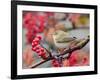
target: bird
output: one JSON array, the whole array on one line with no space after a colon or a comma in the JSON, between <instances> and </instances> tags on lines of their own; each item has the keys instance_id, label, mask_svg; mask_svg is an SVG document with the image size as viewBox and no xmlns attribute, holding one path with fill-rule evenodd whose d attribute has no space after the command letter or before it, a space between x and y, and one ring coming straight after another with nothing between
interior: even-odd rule
<instances>
[{"instance_id":1,"label":"bird","mask_svg":"<svg viewBox=\"0 0 100 80\"><path fill-rule=\"evenodd\" d=\"M77 38L76 37L72 37L68 34L69 33L61 30L58 30L56 31L52 34L53 36L54 43L57 48L69 48L70 44L76 41Z\"/></svg>"}]
</instances>

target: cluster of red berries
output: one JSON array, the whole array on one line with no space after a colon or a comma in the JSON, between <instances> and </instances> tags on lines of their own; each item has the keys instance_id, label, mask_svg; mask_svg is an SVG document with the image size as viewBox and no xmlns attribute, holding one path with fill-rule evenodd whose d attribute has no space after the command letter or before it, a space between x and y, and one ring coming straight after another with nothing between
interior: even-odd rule
<instances>
[{"instance_id":1,"label":"cluster of red berries","mask_svg":"<svg viewBox=\"0 0 100 80\"><path fill-rule=\"evenodd\" d=\"M52 66L55 67L61 67L61 65L58 60L54 59L52 61Z\"/></svg>"},{"instance_id":2,"label":"cluster of red berries","mask_svg":"<svg viewBox=\"0 0 100 80\"><path fill-rule=\"evenodd\" d=\"M77 50L73 52L72 53L69 59L68 58L69 64L69 66L79 66L82 65L80 66L84 65L88 65L89 64L89 60L88 53L85 52L81 50Z\"/></svg>"},{"instance_id":3,"label":"cluster of red berries","mask_svg":"<svg viewBox=\"0 0 100 80\"><path fill-rule=\"evenodd\" d=\"M33 38L37 35L37 33L43 32L45 23L46 17L43 16L45 15L38 15L31 13L33 12L28 12L27 14L26 12L23 18L23 27L27 29L26 37L27 39L27 43L32 43ZM37 26L37 24L38 24L38 25Z\"/></svg>"},{"instance_id":4,"label":"cluster of red berries","mask_svg":"<svg viewBox=\"0 0 100 80\"><path fill-rule=\"evenodd\" d=\"M49 13L44 13L40 14L42 13L39 14L37 11L37 13L31 12L26 12L25 14L24 12L23 23L23 27L27 29L26 37L27 39L27 43L32 43L33 38L38 34L36 33L40 33L43 32L44 28L48 18L49 17L53 15L53 13L47 12Z\"/></svg>"},{"instance_id":5,"label":"cluster of red berries","mask_svg":"<svg viewBox=\"0 0 100 80\"><path fill-rule=\"evenodd\" d=\"M33 39L32 44L32 50L38 54L41 58L46 59L46 52L44 48L39 45L41 38L41 36L37 36Z\"/></svg>"},{"instance_id":6,"label":"cluster of red berries","mask_svg":"<svg viewBox=\"0 0 100 80\"><path fill-rule=\"evenodd\" d=\"M26 36L27 44L28 44L32 43L32 39L33 40L35 35L36 35L32 30L28 30L27 34L26 32Z\"/></svg>"}]
</instances>

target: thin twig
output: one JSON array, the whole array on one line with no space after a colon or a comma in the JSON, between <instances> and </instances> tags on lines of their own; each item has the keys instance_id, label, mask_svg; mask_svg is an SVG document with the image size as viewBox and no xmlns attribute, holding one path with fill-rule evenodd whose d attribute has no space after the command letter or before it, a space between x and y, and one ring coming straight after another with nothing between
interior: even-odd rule
<instances>
[{"instance_id":1,"label":"thin twig","mask_svg":"<svg viewBox=\"0 0 100 80\"><path fill-rule=\"evenodd\" d=\"M64 50L61 54L55 55L59 57L60 56L62 56L68 53L69 53L70 56L72 52L76 50L78 50L84 47L89 41L89 37L86 39L85 39L79 43L75 46L71 48L68 49L68 48ZM52 55L50 58L50 56L45 60L41 61L38 63L30 67L30 68L34 68L50 60L54 59L54 57ZM69 55L67 58L70 57ZM51 53L50 52L50 54L51 54Z\"/></svg>"},{"instance_id":2,"label":"thin twig","mask_svg":"<svg viewBox=\"0 0 100 80\"><path fill-rule=\"evenodd\" d=\"M45 60L43 60L41 61L36 64L29 67L30 68L34 68L48 61L52 59L53 58L49 58Z\"/></svg>"}]
</instances>

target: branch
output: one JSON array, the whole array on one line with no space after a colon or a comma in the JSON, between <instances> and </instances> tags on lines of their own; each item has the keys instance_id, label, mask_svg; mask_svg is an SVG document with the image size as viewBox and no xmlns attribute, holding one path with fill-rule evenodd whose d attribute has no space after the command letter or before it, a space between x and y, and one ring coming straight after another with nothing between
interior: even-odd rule
<instances>
[{"instance_id":1,"label":"branch","mask_svg":"<svg viewBox=\"0 0 100 80\"><path fill-rule=\"evenodd\" d=\"M29 67L30 68L34 68L50 60L54 58L51 57L50 59L49 57L46 59L41 61L36 64Z\"/></svg>"},{"instance_id":2,"label":"branch","mask_svg":"<svg viewBox=\"0 0 100 80\"><path fill-rule=\"evenodd\" d=\"M75 46L71 48L66 48L61 54L55 55L59 57L60 56L62 56L68 53L70 53L68 57L66 58L69 58L72 52L76 50L78 50L84 47L89 41L89 36L88 38L83 40ZM34 65L30 66L30 68L34 68L50 60L54 59L54 56L49 56L48 58L42 61L41 61L38 63ZM51 53L50 52L50 54L51 54Z\"/></svg>"},{"instance_id":3,"label":"branch","mask_svg":"<svg viewBox=\"0 0 100 80\"><path fill-rule=\"evenodd\" d=\"M85 39L79 43L75 46L71 48L67 49L66 49L60 54L56 56L61 56L62 54L62 56L66 54L66 53L70 53L76 50L83 48L89 41L89 37L86 39Z\"/></svg>"}]
</instances>

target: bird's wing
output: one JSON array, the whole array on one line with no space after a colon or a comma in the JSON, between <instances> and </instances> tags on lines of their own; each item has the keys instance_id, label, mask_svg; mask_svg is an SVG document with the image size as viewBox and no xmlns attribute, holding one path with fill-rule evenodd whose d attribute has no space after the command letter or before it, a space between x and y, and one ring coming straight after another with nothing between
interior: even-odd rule
<instances>
[{"instance_id":1,"label":"bird's wing","mask_svg":"<svg viewBox=\"0 0 100 80\"><path fill-rule=\"evenodd\" d=\"M56 40L62 40L68 36L69 35L64 32L62 33L59 32L59 35L56 35Z\"/></svg>"},{"instance_id":2,"label":"bird's wing","mask_svg":"<svg viewBox=\"0 0 100 80\"><path fill-rule=\"evenodd\" d=\"M58 44L59 43L63 43L70 42L75 40L75 38L68 37L64 37L56 40Z\"/></svg>"}]
</instances>

